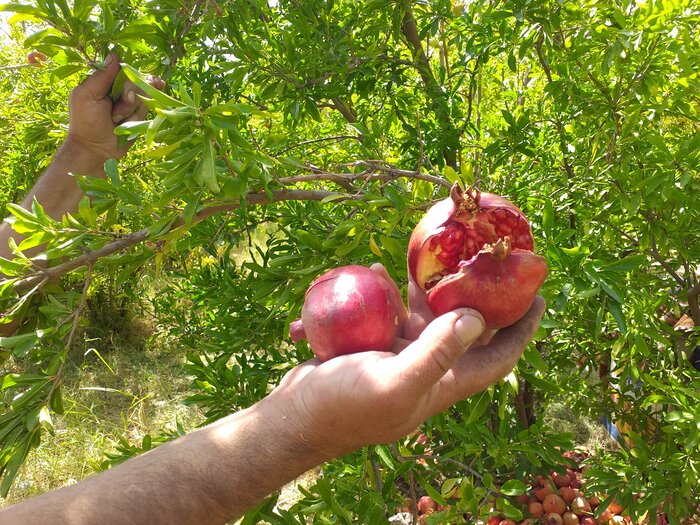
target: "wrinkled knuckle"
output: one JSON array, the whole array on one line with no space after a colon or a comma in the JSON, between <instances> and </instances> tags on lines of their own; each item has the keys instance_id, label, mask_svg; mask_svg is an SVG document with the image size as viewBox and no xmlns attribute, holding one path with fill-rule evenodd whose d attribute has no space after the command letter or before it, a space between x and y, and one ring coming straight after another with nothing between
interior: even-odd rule
<instances>
[{"instance_id":1,"label":"wrinkled knuckle","mask_svg":"<svg viewBox=\"0 0 700 525\"><path fill-rule=\"evenodd\" d=\"M453 347L458 344L455 337L441 339L430 354L435 366L443 375L451 369L452 363Z\"/></svg>"}]
</instances>

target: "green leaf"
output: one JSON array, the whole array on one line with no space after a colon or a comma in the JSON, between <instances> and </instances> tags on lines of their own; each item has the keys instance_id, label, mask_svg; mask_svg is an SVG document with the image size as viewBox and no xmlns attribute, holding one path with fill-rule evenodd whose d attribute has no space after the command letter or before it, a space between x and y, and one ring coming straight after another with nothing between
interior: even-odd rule
<instances>
[{"instance_id":1,"label":"green leaf","mask_svg":"<svg viewBox=\"0 0 700 525\"><path fill-rule=\"evenodd\" d=\"M35 332L6 337L0 337L0 347L6 348L12 351L13 354L19 357L23 357L24 356L35 347L43 335L42 331Z\"/></svg>"},{"instance_id":2,"label":"green leaf","mask_svg":"<svg viewBox=\"0 0 700 525\"><path fill-rule=\"evenodd\" d=\"M375 451L387 467L391 469L395 468L395 462L387 446L383 445L378 445L374 447Z\"/></svg>"},{"instance_id":3,"label":"green leaf","mask_svg":"<svg viewBox=\"0 0 700 525\"><path fill-rule=\"evenodd\" d=\"M67 78L75 74L84 70L84 66L75 64L67 64L57 68L52 71L52 75L55 79L62 80Z\"/></svg>"},{"instance_id":4,"label":"green leaf","mask_svg":"<svg viewBox=\"0 0 700 525\"><path fill-rule=\"evenodd\" d=\"M516 496L521 495L526 493L527 487L524 483L516 479L512 479L507 481L501 486L500 491L502 493L509 496Z\"/></svg>"},{"instance_id":5,"label":"green leaf","mask_svg":"<svg viewBox=\"0 0 700 525\"><path fill-rule=\"evenodd\" d=\"M403 198L397 190L390 184L389 184L384 187L384 194L398 211L401 212L405 211L406 205Z\"/></svg>"},{"instance_id":6,"label":"green leaf","mask_svg":"<svg viewBox=\"0 0 700 525\"><path fill-rule=\"evenodd\" d=\"M638 268L649 261L645 255L632 255L606 265L600 269L607 271L622 272L624 273L632 271Z\"/></svg>"},{"instance_id":7,"label":"green leaf","mask_svg":"<svg viewBox=\"0 0 700 525\"><path fill-rule=\"evenodd\" d=\"M541 371L545 371L548 370L548 366L542 358L540 353L535 346L531 344L527 346L523 354L525 361L534 368Z\"/></svg>"},{"instance_id":8,"label":"green leaf","mask_svg":"<svg viewBox=\"0 0 700 525\"><path fill-rule=\"evenodd\" d=\"M523 517L522 511L517 508L506 499L500 499L499 497L499 501L502 505L502 512L505 517L513 520L520 521Z\"/></svg>"},{"instance_id":9,"label":"green leaf","mask_svg":"<svg viewBox=\"0 0 700 525\"><path fill-rule=\"evenodd\" d=\"M446 179L452 184L456 183L461 182L459 175L451 166L445 166L443 169L443 174Z\"/></svg>"},{"instance_id":10,"label":"green leaf","mask_svg":"<svg viewBox=\"0 0 700 525\"><path fill-rule=\"evenodd\" d=\"M509 53L507 60L509 69L516 74L517 70L517 65L516 58L513 53Z\"/></svg>"},{"instance_id":11,"label":"green leaf","mask_svg":"<svg viewBox=\"0 0 700 525\"><path fill-rule=\"evenodd\" d=\"M609 310L616 322L619 328L622 335L625 335L627 332L627 327L626 318L623 311L621 306L618 302L614 301L609 301L608 306Z\"/></svg>"},{"instance_id":12,"label":"green leaf","mask_svg":"<svg viewBox=\"0 0 700 525\"><path fill-rule=\"evenodd\" d=\"M542 226L543 230L549 234L553 230L554 220L554 211L551 199L546 199L544 203L542 214Z\"/></svg>"},{"instance_id":13,"label":"green leaf","mask_svg":"<svg viewBox=\"0 0 700 525\"><path fill-rule=\"evenodd\" d=\"M198 182L203 183L214 193L218 193L220 190L217 180L217 176L215 168L215 151L213 142L207 139L203 147L202 157L195 168L194 177Z\"/></svg>"},{"instance_id":14,"label":"green leaf","mask_svg":"<svg viewBox=\"0 0 700 525\"><path fill-rule=\"evenodd\" d=\"M175 108L188 106L186 104L160 91L152 86L147 80L143 74L128 64L122 64L122 68L128 78L142 90L149 97L165 108Z\"/></svg>"},{"instance_id":15,"label":"green leaf","mask_svg":"<svg viewBox=\"0 0 700 525\"><path fill-rule=\"evenodd\" d=\"M490 404L491 400L490 395L488 391L483 391L477 396L475 401L472 401L470 414L465 423L467 426L475 422L483 416Z\"/></svg>"},{"instance_id":16,"label":"green leaf","mask_svg":"<svg viewBox=\"0 0 700 525\"><path fill-rule=\"evenodd\" d=\"M27 15L35 16L39 18L43 18L47 17L47 13L38 8L28 5L17 3L7 3L3 4L0 4L0 12L4 11L9 12L13 12L22 14Z\"/></svg>"}]
</instances>

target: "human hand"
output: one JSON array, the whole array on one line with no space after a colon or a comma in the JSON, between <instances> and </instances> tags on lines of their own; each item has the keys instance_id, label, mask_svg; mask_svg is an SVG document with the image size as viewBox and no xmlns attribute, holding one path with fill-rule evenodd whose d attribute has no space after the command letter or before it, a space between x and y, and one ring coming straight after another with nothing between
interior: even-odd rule
<instances>
[{"instance_id":1,"label":"human hand","mask_svg":"<svg viewBox=\"0 0 700 525\"><path fill-rule=\"evenodd\" d=\"M366 352L338 357L322 363L317 360L308 361L288 373L279 386L268 398L272 401L277 400L282 416L307 446L317 450L327 457L336 457L365 445L391 442L409 433L428 418L444 410L456 402L481 391L510 372L537 329L544 310L544 300L538 296L527 314L516 324L498 331L486 345L479 342L484 333L484 323L479 313L469 309L459 309L432 320L413 342L398 337L394 352ZM403 328L410 328L410 316ZM415 323L426 322L421 316Z\"/></svg>"},{"instance_id":2,"label":"human hand","mask_svg":"<svg viewBox=\"0 0 700 525\"><path fill-rule=\"evenodd\" d=\"M122 93L114 103L110 96L112 86L120 70L119 57L113 52L106 57L104 69L95 71L81 84L72 90L69 100L70 125L66 142L92 154L100 164L111 158L118 159L125 155L131 144L119 145L117 136L113 133L116 126L125 122L143 120L149 110L137 95L144 93L128 79L124 83ZM148 82L158 89L162 89L165 84L160 78L150 77Z\"/></svg>"}]
</instances>

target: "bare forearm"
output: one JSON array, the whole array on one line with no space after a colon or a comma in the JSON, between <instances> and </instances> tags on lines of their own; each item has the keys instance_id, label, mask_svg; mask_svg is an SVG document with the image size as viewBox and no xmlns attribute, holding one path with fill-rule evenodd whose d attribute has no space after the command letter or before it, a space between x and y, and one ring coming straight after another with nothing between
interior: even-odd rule
<instances>
[{"instance_id":1,"label":"bare forearm","mask_svg":"<svg viewBox=\"0 0 700 525\"><path fill-rule=\"evenodd\" d=\"M251 408L233 415L212 425L80 483L19 504L0 513L0 522L32 524L37 523L76 524L88 523L115 524L223 524L240 515L268 494L307 470L329 458L307 448L299 436L289 435L284 412L276 402L266 400Z\"/></svg>"},{"instance_id":2,"label":"bare forearm","mask_svg":"<svg viewBox=\"0 0 700 525\"><path fill-rule=\"evenodd\" d=\"M50 165L21 203L25 209L30 209L35 198L43 207L46 213L51 217L58 220L66 213L72 213L76 211L83 194L76 182L76 178L70 174L97 176L104 176L103 168L104 160L78 144L68 139L59 149ZM0 256L7 258L12 257L7 244L10 237L14 238L17 243L21 242L22 237L14 232L9 224L3 222L0 228Z\"/></svg>"}]
</instances>

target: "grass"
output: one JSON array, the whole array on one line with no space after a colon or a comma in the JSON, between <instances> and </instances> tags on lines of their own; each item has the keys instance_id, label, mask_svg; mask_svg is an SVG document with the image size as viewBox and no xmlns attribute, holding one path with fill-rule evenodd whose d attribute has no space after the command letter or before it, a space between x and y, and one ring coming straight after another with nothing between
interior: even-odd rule
<instances>
[{"instance_id":1,"label":"grass","mask_svg":"<svg viewBox=\"0 0 700 525\"><path fill-rule=\"evenodd\" d=\"M64 486L72 484L94 473L105 458L104 451L112 450L120 436L124 436L130 443L139 444L145 435L174 426L178 420L185 429L192 429L204 419L196 408L183 405L181 401L186 395L191 380L184 372L184 353L168 341L154 333L154 329L141 319L125 316L118 331L87 329L83 343L74 349L64 371L63 390L66 411L63 416L54 416L55 436L45 435L40 446L32 452L20 471L8 498L0 500L0 507Z\"/></svg>"},{"instance_id":2,"label":"grass","mask_svg":"<svg viewBox=\"0 0 700 525\"><path fill-rule=\"evenodd\" d=\"M614 450L619 447L615 441L605 429L601 422L580 415L573 412L570 407L562 403L550 401L543 408L543 419L548 428L555 429L559 432L571 432L575 437L574 443L576 448L591 453L601 450Z\"/></svg>"}]
</instances>

